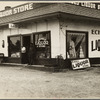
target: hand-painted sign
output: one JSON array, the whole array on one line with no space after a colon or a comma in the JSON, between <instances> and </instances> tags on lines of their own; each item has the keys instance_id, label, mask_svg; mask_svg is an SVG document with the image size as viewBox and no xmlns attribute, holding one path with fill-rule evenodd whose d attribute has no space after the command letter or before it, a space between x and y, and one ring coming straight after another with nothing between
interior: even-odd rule
<instances>
[{"instance_id":1,"label":"hand-painted sign","mask_svg":"<svg viewBox=\"0 0 100 100\"><path fill-rule=\"evenodd\" d=\"M16 28L18 26L15 24L11 23L7 24L9 25L9 28Z\"/></svg>"},{"instance_id":2,"label":"hand-painted sign","mask_svg":"<svg viewBox=\"0 0 100 100\"><path fill-rule=\"evenodd\" d=\"M78 5L84 7L90 8L97 9L99 10L100 8L100 3L90 2L71 2L71 4Z\"/></svg>"},{"instance_id":3,"label":"hand-painted sign","mask_svg":"<svg viewBox=\"0 0 100 100\"><path fill-rule=\"evenodd\" d=\"M37 47L46 47L44 46L49 45L49 42L44 38L39 38L37 42L35 42L35 45L37 45Z\"/></svg>"},{"instance_id":4,"label":"hand-painted sign","mask_svg":"<svg viewBox=\"0 0 100 100\"><path fill-rule=\"evenodd\" d=\"M92 8L96 9L96 4L95 3L83 2L71 2L72 4L81 6L85 7Z\"/></svg>"},{"instance_id":5,"label":"hand-painted sign","mask_svg":"<svg viewBox=\"0 0 100 100\"><path fill-rule=\"evenodd\" d=\"M91 34L94 35L100 35L100 30L91 30Z\"/></svg>"},{"instance_id":6,"label":"hand-painted sign","mask_svg":"<svg viewBox=\"0 0 100 100\"><path fill-rule=\"evenodd\" d=\"M90 64L89 59L81 59L77 60L71 60L73 70L78 69L80 69L90 67Z\"/></svg>"},{"instance_id":7,"label":"hand-painted sign","mask_svg":"<svg viewBox=\"0 0 100 100\"><path fill-rule=\"evenodd\" d=\"M92 29L91 31L90 29L89 38L89 57L99 57L100 53L100 30L98 29Z\"/></svg>"},{"instance_id":8,"label":"hand-painted sign","mask_svg":"<svg viewBox=\"0 0 100 100\"><path fill-rule=\"evenodd\" d=\"M91 41L91 51L100 51L100 39L98 40Z\"/></svg>"},{"instance_id":9,"label":"hand-painted sign","mask_svg":"<svg viewBox=\"0 0 100 100\"><path fill-rule=\"evenodd\" d=\"M0 12L0 17L8 16L11 15L15 14L26 11L33 9L33 3L27 3L29 4L25 4L21 6L16 7L11 9L5 10Z\"/></svg>"},{"instance_id":10,"label":"hand-painted sign","mask_svg":"<svg viewBox=\"0 0 100 100\"><path fill-rule=\"evenodd\" d=\"M93 39L91 42L91 51L100 51L100 39L98 37L100 34L100 30L92 30L91 33L93 35L98 38L96 39L91 38Z\"/></svg>"}]
</instances>

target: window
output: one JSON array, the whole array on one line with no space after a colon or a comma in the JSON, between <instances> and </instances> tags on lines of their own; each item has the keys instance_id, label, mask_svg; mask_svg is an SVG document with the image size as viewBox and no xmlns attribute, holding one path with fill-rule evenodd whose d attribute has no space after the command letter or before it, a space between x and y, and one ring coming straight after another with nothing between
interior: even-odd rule
<instances>
[{"instance_id":1,"label":"window","mask_svg":"<svg viewBox=\"0 0 100 100\"><path fill-rule=\"evenodd\" d=\"M20 40L20 36L13 36L8 38L9 46L9 56L11 57L15 57L19 58L20 56L20 44L21 44Z\"/></svg>"},{"instance_id":2,"label":"window","mask_svg":"<svg viewBox=\"0 0 100 100\"><path fill-rule=\"evenodd\" d=\"M84 33L80 33L68 32L67 35L67 58L85 58L86 56L86 34Z\"/></svg>"},{"instance_id":3,"label":"window","mask_svg":"<svg viewBox=\"0 0 100 100\"><path fill-rule=\"evenodd\" d=\"M35 34L35 40L36 54L36 58L50 58L50 33L49 32L45 32L43 33L39 33Z\"/></svg>"}]
</instances>

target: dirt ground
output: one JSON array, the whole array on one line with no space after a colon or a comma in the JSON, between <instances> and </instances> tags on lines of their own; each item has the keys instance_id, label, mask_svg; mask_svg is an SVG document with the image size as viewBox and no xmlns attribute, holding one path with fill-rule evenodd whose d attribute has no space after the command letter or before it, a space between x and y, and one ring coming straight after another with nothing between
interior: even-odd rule
<instances>
[{"instance_id":1,"label":"dirt ground","mask_svg":"<svg viewBox=\"0 0 100 100\"><path fill-rule=\"evenodd\" d=\"M56 72L56 73L41 71L36 70L20 67L8 67L0 66L0 99L38 99L100 99L100 67L93 67L88 69L82 70L71 71L71 70L64 72Z\"/></svg>"}]
</instances>

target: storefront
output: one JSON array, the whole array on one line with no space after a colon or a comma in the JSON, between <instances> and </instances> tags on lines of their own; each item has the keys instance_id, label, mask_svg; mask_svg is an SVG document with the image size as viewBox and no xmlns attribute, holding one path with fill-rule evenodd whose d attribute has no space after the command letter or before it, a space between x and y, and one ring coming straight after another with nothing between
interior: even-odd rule
<instances>
[{"instance_id":1,"label":"storefront","mask_svg":"<svg viewBox=\"0 0 100 100\"><path fill-rule=\"evenodd\" d=\"M58 64L57 60L59 56L65 63L65 67L69 67L69 61L77 59L85 59L89 58L91 64L94 63L99 63L100 61L100 32L100 10L92 8L76 5L75 5L68 3L27 3L29 4L24 4L17 7L12 8L0 12L0 41L0 53L4 53L4 55L7 59L6 62L15 63L23 63L22 61L22 50L21 52L22 47L26 47L26 60L24 63L28 63L28 50L30 46L30 43L34 43L33 44L35 48L34 53L35 51L35 64L43 64L47 65L52 64Z\"/></svg>"},{"instance_id":2,"label":"storefront","mask_svg":"<svg viewBox=\"0 0 100 100\"><path fill-rule=\"evenodd\" d=\"M50 36L50 31L43 31L45 32L41 31L43 32L29 33L31 34L16 35L8 36L8 51L9 61L11 58L11 62L13 58L14 61L14 59L21 63L28 63L28 55L31 42L32 44L33 42L33 44L35 48L34 53L35 51L35 59L45 59L43 60L48 59L52 58L51 57L51 43L50 45L51 41ZM25 47L26 51L24 52L26 53L25 57L25 61L23 62L22 59L22 50L21 52L22 47Z\"/></svg>"}]
</instances>

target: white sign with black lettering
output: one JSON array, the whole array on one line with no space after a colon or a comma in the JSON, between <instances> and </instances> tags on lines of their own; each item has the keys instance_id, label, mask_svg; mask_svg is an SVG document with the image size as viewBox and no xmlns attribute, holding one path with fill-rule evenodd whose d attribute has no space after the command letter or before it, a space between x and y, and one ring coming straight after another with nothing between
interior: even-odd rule
<instances>
[{"instance_id":1,"label":"white sign with black lettering","mask_svg":"<svg viewBox=\"0 0 100 100\"><path fill-rule=\"evenodd\" d=\"M77 60L71 60L73 70L78 69L80 69L90 67L90 64L89 59L81 59Z\"/></svg>"}]
</instances>

